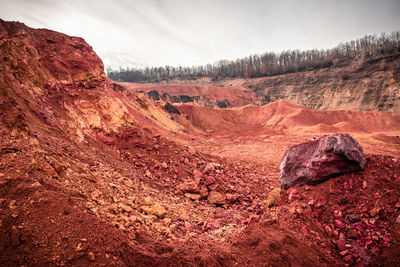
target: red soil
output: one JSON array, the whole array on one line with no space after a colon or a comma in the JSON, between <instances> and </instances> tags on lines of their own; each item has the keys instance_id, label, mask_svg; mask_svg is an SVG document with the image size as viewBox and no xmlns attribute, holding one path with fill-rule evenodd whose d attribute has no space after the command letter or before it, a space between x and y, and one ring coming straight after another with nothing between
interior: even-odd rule
<instances>
[{"instance_id":1,"label":"red soil","mask_svg":"<svg viewBox=\"0 0 400 267\"><path fill-rule=\"evenodd\" d=\"M229 108L221 110L200 106L193 104L175 104L183 113L189 117L193 125L204 131L213 131L215 135L227 136L231 138L236 138L240 136L274 135L279 134L292 134L341 132L362 133L389 132L398 131L400 128L400 115L385 112L357 111L346 110L340 111L318 111L292 104L286 101L281 100L262 106L249 105L235 108Z\"/></svg>"},{"instance_id":2,"label":"red soil","mask_svg":"<svg viewBox=\"0 0 400 267\"><path fill-rule=\"evenodd\" d=\"M254 266L265 265L322 266L376 264L399 265L400 211L399 201L400 171L399 116L388 113L347 111L315 111L281 101L263 107L246 106L229 109L211 109L191 104L175 105L184 113L171 115L162 108L163 104L131 90L123 90L111 81L102 78L102 62L84 41L46 30L33 30L21 24L0 21L0 70L0 264L7 266L25 265L132 266ZM279 162L288 145L308 140L312 137L343 130L352 133L365 149L368 160L364 171L341 176L314 187L299 187L280 192L274 206L266 205L268 194L278 186ZM80 67L71 63L76 59L87 61Z\"/></svg>"}]
</instances>

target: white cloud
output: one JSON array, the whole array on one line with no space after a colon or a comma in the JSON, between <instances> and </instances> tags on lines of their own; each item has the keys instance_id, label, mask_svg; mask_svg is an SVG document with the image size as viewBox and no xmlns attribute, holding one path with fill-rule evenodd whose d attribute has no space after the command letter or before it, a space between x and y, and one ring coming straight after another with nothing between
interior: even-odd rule
<instances>
[{"instance_id":1,"label":"white cloud","mask_svg":"<svg viewBox=\"0 0 400 267\"><path fill-rule=\"evenodd\" d=\"M361 37L366 34L388 32L400 29L400 4L397 0L385 1L360 0L354 1L334 1L318 0L298 1L290 0L286 1L196 0L150 0L90 1L66 0L62 1L42 0L1 0L0 5L0 17L6 20L18 20L32 27L50 28L71 35L83 37L95 50L107 66L192 65L211 63L219 59L233 59L255 53L293 49L329 48L341 42Z\"/></svg>"}]
</instances>

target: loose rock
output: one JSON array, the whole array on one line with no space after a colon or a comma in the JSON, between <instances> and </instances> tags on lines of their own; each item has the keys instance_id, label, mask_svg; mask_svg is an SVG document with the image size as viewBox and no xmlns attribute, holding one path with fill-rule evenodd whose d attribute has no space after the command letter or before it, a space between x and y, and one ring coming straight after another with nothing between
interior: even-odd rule
<instances>
[{"instance_id":1,"label":"loose rock","mask_svg":"<svg viewBox=\"0 0 400 267\"><path fill-rule=\"evenodd\" d=\"M282 188L288 188L298 184L302 185L307 184L314 185L322 182L336 175L349 172L358 171L363 169L366 161L362 148L349 134L334 134L336 135L326 136L312 142L304 143L292 146L285 153L281 162L280 169L280 183Z\"/></svg>"}]
</instances>

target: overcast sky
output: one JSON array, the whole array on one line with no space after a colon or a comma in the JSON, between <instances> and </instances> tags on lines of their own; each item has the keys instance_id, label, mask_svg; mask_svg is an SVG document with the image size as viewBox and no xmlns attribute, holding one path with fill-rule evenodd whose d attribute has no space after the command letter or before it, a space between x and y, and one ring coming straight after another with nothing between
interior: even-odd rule
<instances>
[{"instance_id":1,"label":"overcast sky","mask_svg":"<svg viewBox=\"0 0 400 267\"><path fill-rule=\"evenodd\" d=\"M83 38L91 45L107 66L117 67L122 66L196 65L216 62L220 59L234 59L268 51L279 51L290 49L330 48L342 42L358 38L365 35L400 30L400 0L360 0L356 1L346 0L262 1L252 0L132 0L107 1L95 0L80 1L76 0L0 0L0 18L7 20L17 20L35 28L47 28Z\"/></svg>"}]
</instances>

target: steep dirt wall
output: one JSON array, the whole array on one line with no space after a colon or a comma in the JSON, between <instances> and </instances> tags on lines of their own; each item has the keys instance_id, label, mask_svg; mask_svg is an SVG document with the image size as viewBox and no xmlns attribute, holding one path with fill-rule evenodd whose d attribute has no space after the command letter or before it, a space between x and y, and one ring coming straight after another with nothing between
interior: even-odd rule
<instances>
[{"instance_id":1,"label":"steep dirt wall","mask_svg":"<svg viewBox=\"0 0 400 267\"><path fill-rule=\"evenodd\" d=\"M259 102L263 104L280 99L284 99L296 104L302 105L316 109L330 110L347 109L388 111L400 114L400 55L394 55L380 58L373 61L359 62L354 62L346 66L339 66L321 70L315 71L290 74L256 80L248 84L256 92Z\"/></svg>"},{"instance_id":2,"label":"steep dirt wall","mask_svg":"<svg viewBox=\"0 0 400 267\"><path fill-rule=\"evenodd\" d=\"M237 79L226 79L213 81L209 78L203 78L191 81L186 81L172 80L171 83L187 83L195 85L204 85L209 84L230 87L244 86L253 90L256 94L256 99L255 103L261 105L282 99L292 103L309 107L314 109L329 110L336 110L349 109L354 110L387 111L400 114L400 53L399 53L368 60L359 58L351 61L336 62L334 66L327 68L318 70L293 73L261 78Z\"/></svg>"}]
</instances>

